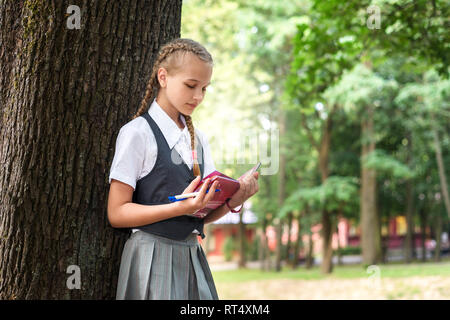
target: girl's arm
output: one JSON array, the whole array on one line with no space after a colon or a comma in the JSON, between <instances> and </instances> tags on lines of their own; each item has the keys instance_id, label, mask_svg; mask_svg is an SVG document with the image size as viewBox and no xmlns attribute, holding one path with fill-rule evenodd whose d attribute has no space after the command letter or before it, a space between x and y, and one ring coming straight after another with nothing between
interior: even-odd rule
<instances>
[{"instance_id":1,"label":"girl's arm","mask_svg":"<svg viewBox=\"0 0 450 320\"><path fill-rule=\"evenodd\" d=\"M223 204L223 205L217 208L209 214L204 218L204 224L211 223L219 219L229 212L230 211L226 205L227 204ZM233 202L233 199L230 199L229 203L232 208L235 208L239 206L240 204L235 205Z\"/></svg>"},{"instance_id":2,"label":"girl's arm","mask_svg":"<svg viewBox=\"0 0 450 320\"><path fill-rule=\"evenodd\" d=\"M233 195L229 201L229 203L232 208L236 208L242 204L249 198L255 194L259 189L258 183L257 181L259 177L259 172L255 172L252 174L247 175L240 179L239 178L240 186L239 190ZM229 212L228 207L224 204L213 211L204 218L204 222L205 224L214 222Z\"/></svg>"},{"instance_id":3,"label":"girl's arm","mask_svg":"<svg viewBox=\"0 0 450 320\"><path fill-rule=\"evenodd\" d=\"M112 227L117 228L128 228L146 225L192 212L202 208L209 202L215 192L210 192L206 194L207 187L209 186L209 180L205 182L200 190L200 194L194 198L168 204L154 205L145 205L132 203L133 188L127 184L121 182L117 180L113 179L110 186L108 201L108 219ZM198 183L198 179L194 179L188 187L184 190L183 194L192 192ZM213 191L217 185L217 181L211 185Z\"/></svg>"},{"instance_id":4,"label":"girl's arm","mask_svg":"<svg viewBox=\"0 0 450 320\"><path fill-rule=\"evenodd\" d=\"M181 214L178 207L174 205L175 203L158 205L144 205L132 203L132 198L134 189L127 184L113 179L111 183L108 199L108 218L112 227L117 228L125 228L141 226L177 216Z\"/></svg>"}]
</instances>

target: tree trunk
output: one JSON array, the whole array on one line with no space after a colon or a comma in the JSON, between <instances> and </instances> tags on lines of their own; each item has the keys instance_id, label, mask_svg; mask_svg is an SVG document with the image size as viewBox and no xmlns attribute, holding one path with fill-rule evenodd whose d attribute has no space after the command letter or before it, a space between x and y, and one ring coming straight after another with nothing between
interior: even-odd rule
<instances>
[{"instance_id":1,"label":"tree trunk","mask_svg":"<svg viewBox=\"0 0 450 320\"><path fill-rule=\"evenodd\" d=\"M113 299L115 294L121 254L126 235L110 227L107 216L108 175L114 152L115 140L119 128L127 122L139 107L157 50L163 42L179 36L181 13L181 1L84 1L80 13L80 29L76 23L78 16L77 10L66 13L72 2L51 0L45 1L16 1L1 1L0 17L0 161L0 299ZM70 277L76 287L69 285Z\"/></svg>"},{"instance_id":2,"label":"tree trunk","mask_svg":"<svg viewBox=\"0 0 450 320\"><path fill-rule=\"evenodd\" d=\"M313 253L313 248L314 250L313 244L312 233L309 226L308 235L309 235L308 240L308 248L305 265L306 269L308 269L312 268L314 260Z\"/></svg>"},{"instance_id":3,"label":"tree trunk","mask_svg":"<svg viewBox=\"0 0 450 320\"><path fill-rule=\"evenodd\" d=\"M286 158L284 149L284 145L280 145L280 161L279 165L278 186L279 189L278 194L278 204L280 209L282 207L285 199L285 183L286 179L285 174L285 166ZM281 271L282 247L283 219L279 218L278 222L276 225L277 242L276 243L276 252L275 271ZM283 110L279 110L280 114L278 120L280 139L283 139L285 132L285 114Z\"/></svg>"},{"instance_id":4,"label":"tree trunk","mask_svg":"<svg viewBox=\"0 0 450 320\"><path fill-rule=\"evenodd\" d=\"M426 256L426 244L425 246L426 240L426 210L424 206L422 206L419 212L420 216L421 232L421 239L422 257L421 255L422 262L426 262L427 257Z\"/></svg>"},{"instance_id":5,"label":"tree trunk","mask_svg":"<svg viewBox=\"0 0 450 320\"><path fill-rule=\"evenodd\" d=\"M322 238L322 255L323 257L321 267L321 272L325 274L331 273L333 268L332 263L332 256L333 256L331 240L333 231L330 214L327 210L322 210L322 232L321 230ZM329 156L331 141L332 119L332 113L330 113L326 121L323 133L320 147L319 158L319 167L321 175L321 182L323 183L327 180L329 173Z\"/></svg>"},{"instance_id":6,"label":"tree trunk","mask_svg":"<svg viewBox=\"0 0 450 320\"><path fill-rule=\"evenodd\" d=\"M281 219L279 219L275 226L276 236L276 243L275 262L275 271L279 272L280 270L281 272L282 251L283 246L282 245L282 240L283 224Z\"/></svg>"},{"instance_id":7,"label":"tree trunk","mask_svg":"<svg viewBox=\"0 0 450 320\"><path fill-rule=\"evenodd\" d=\"M261 239L262 243L262 249L261 266L261 270L268 271L270 270L270 263L271 255L270 250L268 244L268 240L266 232L267 231L267 227L269 223L269 212L264 212L264 215L262 219L262 235ZM264 184L265 188L265 194L267 199L271 199L272 191L272 181L271 176L264 176L260 178L262 184ZM270 149L270 143L269 146Z\"/></svg>"},{"instance_id":8,"label":"tree trunk","mask_svg":"<svg viewBox=\"0 0 450 320\"><path fill-rule=\"evenodd\" d=\"M325 274L331 273L333 269L332 257L333 257L332 241L333 227L331 220L330 213L324 210L322 213L322 229L323 249L322 253L323 255L323 259L321 267L321 272Z\"/></svg>"},{"instance_id":9,"label":"tree trunk","mask_svg":"<svg viewBox=\"0 0 450 320\"><path fill-rule=\"evenodd\" d=\"M265 243L266 242L265 235L265 229L264 224L266 223L263 223L263 227L260 229L258 229L260 233L260 243L258 253L258 259L260 263L260 270L264 272L266 252Z\"/></svg>"},{"instance_id":10,"label":"tree trunk","mask_svg":"<svg viewBox=\"0 0 450 320\"><path fill-rule=\"evenodd\" d=\"M441 242L442 229L443 220L442 222L442 217L439 212L435 219L435 231L436 245L434 253L434 260L435 262L439 262L441 259Z\"/></svg>"},{"instance_id":11,"label":"tree trunk","mask_svg":"<svg viewBox=\"0 0 450 320\"><path fill-rule=\"evenodd\" d=\"M407 230L405 238L405 263L411 263L413 259L414 253L414 220L414 184L412 179L408 179L406 183L406 216ZM407 158L407 163L410 168L412 168L412 136L410 133L408 137Z\"/></svg>"},{"instance_id":12,"label":"tree trunk","mask_svg":"<svg viewBox=\"0 0 450 320\"><path fill-rule=\"evenodd\" d=\"M388 263L387 262L387 256L389 244L390 236L389 231L388 231L387 235L383 238L381 230L381 227L379 231L380 237L380 243L381 253L380 262L384 264ZM388 230L389 230L389 219L388 219L385 226L387 231ZM380 227L381 225L381 216L379 219Z\"/></svg>"},{"instance_id":13,"label":"tree trunk","mask_svg":"<svg viewBox=\"0 0 450 320\"><path fill-rule=\"evenodd\" d=\"M245 234L246 230L245 225L243 221L243 216L245 209L243 208L239 214L239 238L240 242L239 249L240 254L239 255L238 267L241 268L245 268L246 266L246 252L245 247L246 243L246 236Z\"/></svg>"},{"instance_id":14,"label":"tree trunk","mask_svg":"<svg viewBox=\"0 0 450 320\"><path fill-rule=\"evenodd\" d=\"M446 177L444 163L442 155L441 146L437 130L434 127L432 130L435 147L435 151L436 159L438 165L438 169L441 187L441 193L444 200L445 207L449 218L450 220L450 198L448 190L447 182ZM432 117L434 121L434 114Z\"/></svg>"},{"instance_id":15,"label":"tree trunk","mask_svg":"<svg viewBox=\"0 0 450 320\"><path fill-rule=\"evenodd\" d=\"M362 164L361 169L361 230L362 234L361 237L363 260L363 264L370 265L377 263L380 259L381 255L381 251L379 237L379 230L376 203L376 173L374 169L367 168ZM373 123L373 107L369 106L367 109L367 117L363 117L362 124L362 159L375 150L375 141Z\"/></svg>"},{"instance_id":16,"label":"tree trunk","mask_svg":"<svg viewBox=\"0 0 450 320\"><path fill-rule=\"evenodd\" d=\"M404 260L405 258L405 263L411 263L413 259L413 253L414 233L413 214L412 210L413 210L413 190L412 182L407 180L406 185L406 200L407 204L406 213L406 220L407 228L405 238L404 249L405 255Z\"/></svg>"},{"instance_id":17,"label":"tree trunk","mask_svg":"<svg viewBox=\"0 0 450 320\"><path fill-rule=\"evenodd\" d=\"M267 219L268 218L264 217L263 222L261 239L262 243L262 253L261 266L261 270L265 271L269 271L270 269L270 252L269 245L266 232L267 228Z\"/></svg>"},{"instance_id":18,"label":"tree trunk","mask_svg":"<svg viewBox=\"0 0 450 320\"><path fill-rule=\"evenodd\" d=\"M342 249L340 245L339 231L338 222L335 227L336 232L338 240L337 243L337 252L338 250L337 259L337 263L339 266L343 264L342 259L342 255L343 257L341 250Z\"/></svg>"},{"instance_id":19,"label":"tree trunk","mask_svg":"<svg viewBox=\"0 0 450 320\"><path fill-rule=\"evenodd\" d=\"M292 264L292 263L291 248L292 247L291 238L292 227L293 219L293 214L294 213L290 212L288 214L287 224L288 230L287 248L286 246L287 257L286 258L287 264Z\"/></svg>"},{"instance_id":20,"label":"tree trunk","mask_svg":"<svg viewBox=\"0 0 450 320\"><path fill-rule=\"evenodd\" d=\"M329 173L329 157L333 119L333 115L337 109L337 105L334 105L325 122L322 131L321 141L319 145L316 142L313 136L312 130L307 126L306 117L302 114L302 124L307 134L312 146L317 149L319 156L319 169L321 177L321 182L324 183L328 177ZM327 257L332 256L331 245L330 246L327 239L331 239L331 235L325 235L323 230L328 230L332 233L331 223L329 214L326 210L322 210L322 234L327 238L323 240L322 255L327 258L322 260L322 264L321 268L322 272L327 273L331 272L332 268L332 260Z\"/></svg>"},{"instance_id":21,"label":"tree trunk","mask_svg":"<svg viewBox=\"0 0 450 320\"><path fill-rule=\"evenodd\" d=\"M299 256L300 250L302 246L302 239L300 229L301 223L300 225L301 219L301 214L299 214L299 215L297 218L298 229L297 234L297 238L294 245L294 253L292 263L292 268L295 269L298 267L299 261Z\"/></svg>"}]
</instances>

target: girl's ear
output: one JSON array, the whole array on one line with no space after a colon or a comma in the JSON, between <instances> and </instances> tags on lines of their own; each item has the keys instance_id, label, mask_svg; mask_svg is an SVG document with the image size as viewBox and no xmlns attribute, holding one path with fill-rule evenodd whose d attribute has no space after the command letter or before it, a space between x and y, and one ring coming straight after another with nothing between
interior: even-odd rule
<instances>
[{"instance_id":1,"label":"girl's ear","mask_svg":"<svg viewBox=\"0 0 450 320\"><path fill-rule=\"evenodd\" d=\"M158 76L158 81L161 87L164 88L166 87L167 77L167 73L166 69L165 69L161 67L161 68L158 69L157 78Z\"/></svg>"}]
</instances>

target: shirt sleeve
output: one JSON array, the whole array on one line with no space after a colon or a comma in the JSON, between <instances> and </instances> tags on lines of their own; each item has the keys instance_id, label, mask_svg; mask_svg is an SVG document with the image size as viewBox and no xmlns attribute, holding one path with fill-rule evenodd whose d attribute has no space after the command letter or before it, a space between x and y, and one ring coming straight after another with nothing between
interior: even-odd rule
<instances>
[{"instance_id":1,"label":"shirt sleeve","mask_svg":"<svg viewBox=\"0 0 450 320\"><path fill-rule=\"evenodd\" d=\"M135 128L130 126L123 126L119 132L116 142L116 146L114 158L111 167L109 179L109 184L113 178L129 185L135 190L137 180L138 180L143 168L145 156L145 138L141 132Z\"/></svg>"}]
</instances>

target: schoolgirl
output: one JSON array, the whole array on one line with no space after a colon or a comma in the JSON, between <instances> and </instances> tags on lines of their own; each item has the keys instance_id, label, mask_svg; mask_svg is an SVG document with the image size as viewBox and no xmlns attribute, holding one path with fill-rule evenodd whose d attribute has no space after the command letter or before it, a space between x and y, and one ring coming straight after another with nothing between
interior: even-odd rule
<instances>
[{"instance_id":1,"label":"schoolgirl","mask_svg":"<svg viewBox=\"0 0 450 320\"><path fill-rule=\"evenodd\" d=\"M139 109L132 119L120 129L117 139L115 153L109 177L108 218L111 225L116 228L131 228L132 232L124 247L120 267L116 299L219 299L206 257L197 237L204 237L203 228L205 223L211 223L237 207L258 191L258 173L245 175L240 181L240 188L227 204L218 208L205 218L201 219L186 215L204 207L215 193L211 192L206 193L207 187L216 188L216 183L204 183L199 196L170 204L167 198L171 195L193 192L201 178L215 170L207 138L193 126L191 115L203 99L212 74L213 62L211 55L201 44L190 39L178 38L165 44L159 51Z\"/></svg>"}]
</instances>

